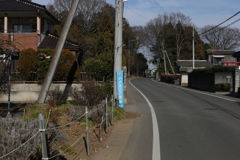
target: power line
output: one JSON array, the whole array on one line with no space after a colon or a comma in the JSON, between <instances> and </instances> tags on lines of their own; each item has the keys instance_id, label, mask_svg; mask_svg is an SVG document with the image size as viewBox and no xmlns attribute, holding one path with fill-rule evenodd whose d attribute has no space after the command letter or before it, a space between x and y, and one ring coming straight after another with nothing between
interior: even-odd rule
<instances>
[{"instance_id":1,"label":"power line","mask_svg":"<svg viewBox=\"0 0 240 160\"><path fill-rule=\"evenodd\" d=\"M143 15L140 14L132 10L127 7L126 6L127 9L142 17L148 20L152 20L148 18L143 16Z\"/></svg>"},{"instance_id":2,"label":"power line","mask_svg":"<svg viewBox=\"0 0 240 160\"><path fill-rule=\"evenodd\" d=\"M218 27L224 23L231 19L240 13L240 11L238 12L224 21L214 27L210 28L210 29L199 34L199 36L208 32ZM236 22L235 21L235 23L236 23Z\"/></svg>"},{"instance_id":3,"label":"power line","mask_svg":"<svg viewBox=\"0 0 240 160\"><path fill-rule=\"evenodd\" d=\"M166 13L166 11L156 0L152 0L154 1L159 5L157 6L161 6L159 7L164 10Z\"/></svg>"}]
</instances>

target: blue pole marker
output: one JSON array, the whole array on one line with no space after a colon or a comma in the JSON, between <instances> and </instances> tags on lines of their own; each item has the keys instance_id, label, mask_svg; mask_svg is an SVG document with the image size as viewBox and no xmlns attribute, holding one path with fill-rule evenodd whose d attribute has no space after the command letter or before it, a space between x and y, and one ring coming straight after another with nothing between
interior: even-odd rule
<instances>
[{"instance_id":1,"label":"blue pole marker","mask_svg":"<svg viewBox=\"0 0 240 160\"><path fill-rule=\"evenodd\" d=\"M117 73L117 90L119 103L119 107L124 108L124 71L122 70L118 70L116 71Z\"/></svg>"}]
</instances>

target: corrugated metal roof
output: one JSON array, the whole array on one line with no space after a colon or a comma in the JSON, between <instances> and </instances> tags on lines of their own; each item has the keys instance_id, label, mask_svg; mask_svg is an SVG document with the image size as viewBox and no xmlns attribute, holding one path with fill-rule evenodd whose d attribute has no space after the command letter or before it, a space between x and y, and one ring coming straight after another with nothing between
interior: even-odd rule
<instances>
[{"instance_id":1,"label":"corrugated metal roof","mask_svg":"<svg viewBox=\"0 0 240 160\"><path fill-rule=\"evenodd\" d=\"M212 66L211 62L204 60L195 60L194 63L195 63L195 67L208 67ZM181 67L192 67L193 63L193 61L191 60L180 60L176 61L177 65Z\"/></svg>"},{"instance_id":2,"label":"corrugated metal roof","mask_svg":"<svg viewBox=\"0 0 240 160\"><path fill-rule=\"evenodd\" d=\"M41 43L38 47L40 49L48 48L55 49L58 41L59 39L59 37L52 34L47 34L44 38ZM64 49L77 50L80 48L78 44L78 43L68 40L67 39L64 45Z\"/></svg>"},{"instance_id":3,"label":"corrugated metal roof","mask_svg":"<svg viewBox=\"0 0 240 160\"><path fill-rule=\"evenodd\" d=\"M24 0L0 0L0 12L5 11L30 11L37 10L35 11L40 10L46 10L45 6L41 5L39 5L39 4Z\"/></svg>"},{"instance_id":4,"label":"corrugated metal roof","mask_svg":"<svg viewBox=\"0 0 240 160\"><path fill-rule=\"evenodd\" d=\"M220 55L218 54L223 55L234 55L232 54L236 52L232 50L208 50L207 49L206 54L216 54Z\"/></svg>"}]
</instances>

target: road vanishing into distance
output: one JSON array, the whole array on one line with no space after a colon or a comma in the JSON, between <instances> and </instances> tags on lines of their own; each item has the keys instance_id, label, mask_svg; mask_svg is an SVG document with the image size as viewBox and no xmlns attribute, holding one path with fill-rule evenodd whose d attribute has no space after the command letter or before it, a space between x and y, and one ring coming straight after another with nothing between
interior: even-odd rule
<instances>
[{"instance_id":1,"label":"road vanishing into distance","mask_svg":"<svg viewBox=\"0 0 240 160\"><path fill-rule=\"evenodd\" d=\"M218 95L214 93L204 92L184 87L154 81L148 78L139 78L128 81L127 87L131 94L131 95L136 102L136 106L127 108L127 111L132 112L140 113L141 117L136 118L129 140L121 158L121 160L240 160L240 104L237 98Z\"/></svg>"}]
</instances>

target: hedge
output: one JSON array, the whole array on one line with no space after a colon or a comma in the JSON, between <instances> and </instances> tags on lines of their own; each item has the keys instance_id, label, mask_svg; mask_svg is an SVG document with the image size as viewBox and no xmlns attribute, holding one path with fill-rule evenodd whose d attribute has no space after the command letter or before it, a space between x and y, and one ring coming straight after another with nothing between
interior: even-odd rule
<instances>
[{"instance_id":1,"label":"hedge","mask_svg":"<svg viewBox=\"0 0 240 160\"><path fill-rule=\"evenodd\" d=\"M215 84L215 91L230 91L231 87L231 84L229 83L218 83L220 84Z\"/></svg>"},{"instance_id":2,"label":"hedge","mask_svg":"<svg viewBox=\"0 0 240 160\"><path fill-rule=\"evenodd\" d=\"M204 69L194 69L192 73L208 73L223 72L234 72L236 68L237 67L208 67Z\"/></svg>"},{"instance_id":3,"label":"hedge","mask_svg":"<svg viewBox=\"0 0 240 160\"><path fill-rule=\"evenodd\" d=\"M161 77L161 81L163 82L170 83L174 83L174 80L180 79L180 75L172 74L162 74Z\"/></svg>"}]
</instances>

